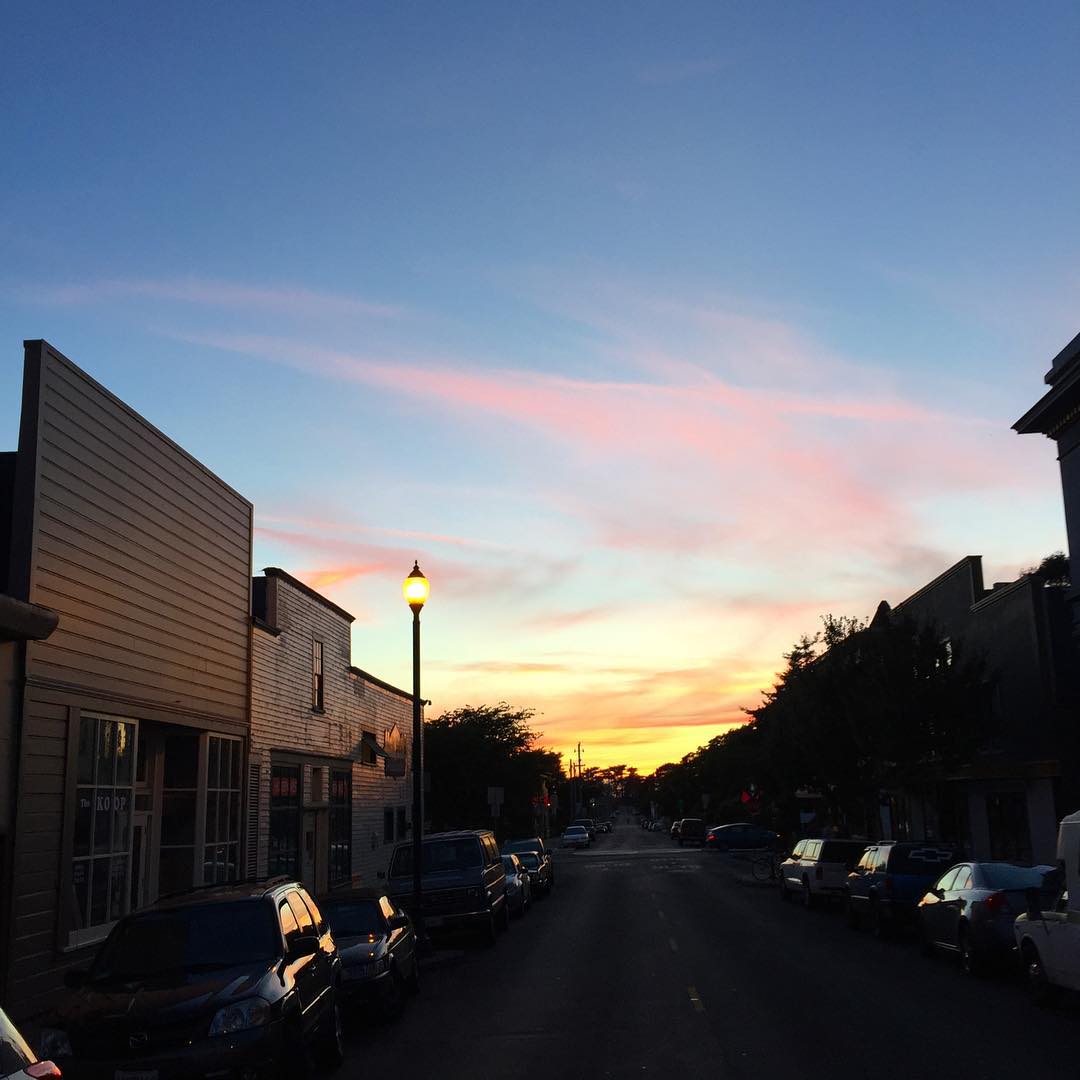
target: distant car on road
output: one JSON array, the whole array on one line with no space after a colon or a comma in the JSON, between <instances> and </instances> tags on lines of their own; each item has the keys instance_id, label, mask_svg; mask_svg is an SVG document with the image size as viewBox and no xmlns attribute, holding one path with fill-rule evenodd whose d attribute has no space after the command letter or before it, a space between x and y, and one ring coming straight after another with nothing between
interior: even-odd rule
<instances>
[{"instance_id":1,"label":"distant car on road","mask_svg":"<svg viewBox=\"0 0 1080 1080\"><path fill-rule=\"evenodd\" d=\"M774 832L759 826L747 823L734 823L710 828L705 836L705 846L707 850L721 852L774 849L779 842L779 836Z\"/></svg>"},{"instance_id":2,"label":"distant car on road","mask_svg":"<svg viewBox=\"0 0 1080 1080\"><path fill-rule=\"evenodd\" d=\"M882 936L899 924L913 920L918 902L942 872L962 859L962 851L957 844L943 841L889 841L869 845L848 878L844 889L844 900L848 925L856 929L864 920L877 936Z\"/></svg>"},{"instance_id":3,"label":"distant car on road","mask_svg":"<svg viewBox=\"0 0 1080 1080\"><path fill-rule=\"evenodd\" d=\"M569 825L561 836L561 846L565 848L580 849L589 848L590 840L588 832L583 825Z\"/></svg>"},{"instance_id":4,"label":"distant car on road","mask_svg":"<svg viewBox=\"0 0 1080 1080\"><path fill-rule=\"evenodd\" d=\"M596 840L597 830L596 825L594 820L590 818L580 818L572 821L571 825L584 827L588 833L590 841Z\"/></svg>"},{"instance_id":5,"label":"distant car on road","mask_svg":"<svg viewBox=\"0 0 1080 1080\"><path fill-rule=\"evenodd\" d=\"M1051 866L1023 867L1003 862L971 862L952 867L935 882L918 903L917 918L921 941L927 953L940 949L957 954L963 971L969 974L979 974L992 963L1010 959L1015 955L1014 922L1028 907L1028 890L1035 889L1049 908L1060 893L1057 869Z\"/></svg>"},{"instance_id":6,"label":"distant car on road","mask_svg":"<svg viewBox=\"0 0 1080 1080\"><path fill-rule=\"evenodd\" d=\"M532 889L534 895L550 893L554 887L554 872L550 855L537 852L522 852L517 854L529 876Z\"/></svg>"},{"instance_id":7,"label":"distant car on road","mask_svg":"<svg viewBox=\"0 0 1080 1080\"><path fill-rule=\"evenodd\" d=\"M706 832L703 819L685 818L679 822L679 830L676 837L680 847L688 843L696 843L704 847Z\"/></svg>"},{"instance_id":8,"label":"distant car on road","mask_svg":"<svg viewBox=\"0 0 1080 1080\"><path fill-rule=\"evenodd\" d=\"M779 870L781 899L786 900L797 894L807 908L813 907L819 898L843 898L848 876L867 847L866 842L838 839L805 839L798 842L792 852L780 865Z\"/></svg>"},{"instance_id":9,"label":"distant car on road","mask_svg":"<svg viewBox=\"0 0 1080 1080\"><path fill-rule=\"evenodd\" d=\"M506 854L501 856L506 875L507 901L511 913L521 916L526 914L531 903L531 882L528 872L517 854Z\"/></svg>"}]
</instances>

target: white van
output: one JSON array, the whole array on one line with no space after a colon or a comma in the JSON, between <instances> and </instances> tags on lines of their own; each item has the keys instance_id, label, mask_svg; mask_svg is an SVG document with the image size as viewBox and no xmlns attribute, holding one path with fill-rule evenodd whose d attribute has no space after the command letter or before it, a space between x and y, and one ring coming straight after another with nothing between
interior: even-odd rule
<instances>
[{"instance_id":1,"label":"white van","mask_svg":"<svg viewBox=\"0 0 1080 1080\"><path fill-rule=\"evenodd\" d=\"M1047 876L1046 887L1041 893L1029 891L1027 913L1018 916L1014 924L1014 934L1019 954L1033 998L1039 1004L1047 1003L1058 988L1080 989L1080 811L1064 818L1059 825L1057 855L1063 874L1064 890L1059 872Z\"/></svg>"}]
</instances>

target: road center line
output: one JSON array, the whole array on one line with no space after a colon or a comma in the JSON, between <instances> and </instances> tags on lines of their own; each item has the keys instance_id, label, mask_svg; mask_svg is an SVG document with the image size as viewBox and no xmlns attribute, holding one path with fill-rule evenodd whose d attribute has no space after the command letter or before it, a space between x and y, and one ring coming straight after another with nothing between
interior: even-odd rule
<instances>
[{"instance_id":1,"label":"road center line","mask_svg":"<svg viewBox=\"0 0 1080 1080\"><path fill-rule=\"evenodd\" d=\"M699 996L695 986L691 985L688 988L690 1000L695 1010L700 1013L705 1011L704 1004Z\"/></svg>"}]
</instances>

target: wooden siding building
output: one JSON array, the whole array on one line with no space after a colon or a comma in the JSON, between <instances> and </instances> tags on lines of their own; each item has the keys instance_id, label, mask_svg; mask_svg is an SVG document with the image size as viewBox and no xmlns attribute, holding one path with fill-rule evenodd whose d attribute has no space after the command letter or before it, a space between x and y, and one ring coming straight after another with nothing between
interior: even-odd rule
<instances>
[{"instance_id":1,"label":"wooden siding building","mask_svg":"<svg viewBox=\"0 0 1080 1080\"><path fill-rule=\"evenodd\" d=\"M44 341L25 342L23 401L17 452L0 455L0 592L58 613L59 626L47 639L26 641L7 677L18 744L13 774L11 872L2 879L6 968L0 974L0 1000L18 1017L46 1005L67 967L82 963L119 916L163 894L236 875L241 866L243 764L249 723L251 504Z\"/></svg>"},{"instance_id":2,"label":"wooden siding building","mask_svg":"<svg viewBox=\"0 0 1080 1080\"><path fill-rule=\"evenodd\" d=\"M411 812L411 778L405 768L411 742L412 696L352 666L350 632L353 616L283 570L268 568L252 580L253 642L252 700L248 822L249 865L260 875L285 873L297 877L318 893L346 884L374 885L386 869L393 844L409 835Z\"/></svg>"}]
</instances>

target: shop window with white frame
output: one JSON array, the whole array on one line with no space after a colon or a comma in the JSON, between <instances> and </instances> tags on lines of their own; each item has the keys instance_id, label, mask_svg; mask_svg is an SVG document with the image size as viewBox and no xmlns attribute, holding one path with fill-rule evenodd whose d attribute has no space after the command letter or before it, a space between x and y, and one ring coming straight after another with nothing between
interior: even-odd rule
<instances>
[{"instance_id":1,"label":"shop window with white frame","mask_svg":"<svg viewBox=\"0 0 1080 1080\"><path fill-rule=\"evenodd\" d=\"M69 939L74 946L99 939L108 926L130 909L130 858L137 731L135 721L83 714L79 722L75 813L72 854L72 905L75 923Z\"/></svg>"},{"instance_id":2,"label":"shop window with white frame","mask_svg":"<svg viewBox=\"0 0 1080 1080\"><path fill-rule=\"evenodd\" d=\"M233 738L209 735L207 749L207 774L203 882L207 884L238 880L239 875L241 774L242 742Z\"/></svg>"}]
</instances>

